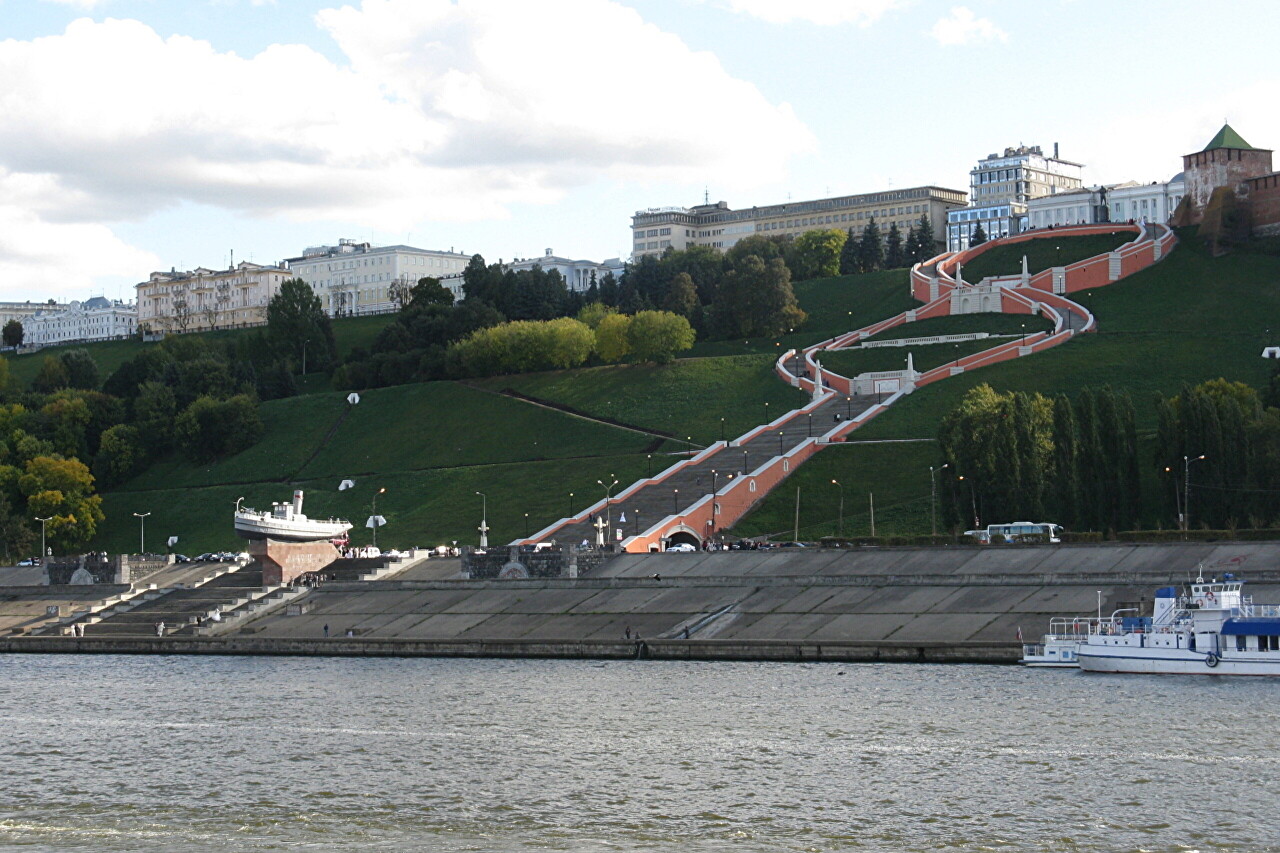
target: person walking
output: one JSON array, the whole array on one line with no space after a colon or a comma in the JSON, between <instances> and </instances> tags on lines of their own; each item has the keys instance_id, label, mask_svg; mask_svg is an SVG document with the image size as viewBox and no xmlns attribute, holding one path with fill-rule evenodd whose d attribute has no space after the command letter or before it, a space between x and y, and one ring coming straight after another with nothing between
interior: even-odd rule
<instances>
[{"instance_id":1,"label":"person walking","mask_svg":"<svg viewBox=\"0 0 1280 853\"><path fill-rule=\"evenodd\" d=\"M323 634L325 638L329 637L329 626L327 623L323 625Z\"/></svg>"}]
</instances>

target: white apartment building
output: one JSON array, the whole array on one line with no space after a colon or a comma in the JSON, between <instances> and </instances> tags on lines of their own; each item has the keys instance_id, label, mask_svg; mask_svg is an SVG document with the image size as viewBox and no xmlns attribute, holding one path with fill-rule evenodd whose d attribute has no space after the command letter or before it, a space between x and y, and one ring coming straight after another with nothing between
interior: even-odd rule
<instances>
[{"instance_id":1,"label":"white apartment building","mask_svg":"<svg viewBox=\"0 0 1280 853\"><path fill-rule=\"evenodd\" d=\"M1109 194L1115 190L1116 186L1096 186L1040 197L1027 203L1027 229L1037 229L1069 225L1111 222L1108 201ZM1130 184L1117 185L1125 188Z\"/></svg>"},{"instance_id":2,"label":"white apartment building","mask_svg":"<svg viewBox=\"0 0 1280 853\"><path fill-rule=\"evenodd\" d=\"M588 260L574 260L555 255L549 247L541 258L517 259L506 265L508 269L516 271L529 270L538 267L545 271L556 270L565 281L568 290L581 293L586 292L594 281L598 283L607 272L613 272L616 278L620 278L625 265L618 259L614 258L601 263Z\"/></svg>"},{"instance_id":3,"label":"white apartment building","mask_svg":"<svg viewBox=\"0 0 1280 853\"><path fill-rule=\"evenodd\" d=\"M1053 156L1045 155L1039 146L1022 146L1006 148L1003 153L993 153L982 159L970 173L970 206L966 211L954 210L948 213L946 231L947 248L952 252L968 248L970 237L980 224L989 239L1020 233L1026 225L1027 205L1032 199L1082 189L1083 165L1059 158L1056 143Z\"/></svg>"},{"instance_id":4,"label":"white apartment building","mask_svg":"<svg viewBox=\"0 0 1280 853\"><path fill-rule=\"evenodd\" d=\"M856 237L873 217L884 235L895 223L904 236L926 214L935 231L951 209L966 205L965 192L933 186L912 188L732 210L723 201L689 208L677 207L650 208L636 212L632 219L633 258L664 252L669 247L682 250L694 245L706 245L725 250L750 234L797 236L811 229L853 229Z\"/></svg>"},{"instance_id":5,"label":"white apartment building","mask_svg":"<svg viewBox=\"0 0 1280 853\"><path fill-rule=\"evenodd\" d=\"M1185 194L1184 173L1178 173L1166 183L1154 182L1147 184L1130 183L1117 187L1108 194L1111 222L1145 221L1165 224L1172 216Z\"/></svg>"},{"instance_id":6,"label":"white apartment building","mask_svg":"<svg viewBox=\"0 0 1280 853\"><path fill-rule=\"evenodd\" d=\"M54 311L63 310L68 307L68 303L58 303L52 299L46 302L0 302L0 329L13 319L24 325L24 333L29 319L38 311Z\"/></svg>"},{"instance_id":7,"label":"white apartment building","mask_svg":"<svg viewBox=\"0 0 1280 853\"><path fill-rule=\"evenodd\" d=\"M185 271L152 272L148 280L136 285L138 325L154 334L174 334L215 329L266 324L267 303L279 292L281 284L291 276L283 267L242 262L229 269L214 270L203 267Z\"/></svg>"},{"instance_id":8,"label":"white apartment building","mask_svg":"<svg viewBox=\"0 0 1280 853\"><path fill-rule=\"evenodd\" d=\"M67 305L47 310L39 310L24 321L24 346L43 346L124 338L131 336L137 331L137 311L135 305L101 297L93 297L83 302L73 301Z\"/></svg>"},{"instance_id":9,"label":"white apartment building","mask_svg":"<svg viewBox=\"0 0 1280 853\"><path fill-rule=\"evenodd\" d=\"M308 283L321 299L325 309L332 317L389 312L400 308L393 297L396 284L411 287L424 277L443 279L463 271L470 259L469 255L451 251L426 250L404 245L376 247L370 243L341 238L336 246L320 246L307 248L300 257L288 259L286 263L292 275Z\"/></svg>"}]
</instances>

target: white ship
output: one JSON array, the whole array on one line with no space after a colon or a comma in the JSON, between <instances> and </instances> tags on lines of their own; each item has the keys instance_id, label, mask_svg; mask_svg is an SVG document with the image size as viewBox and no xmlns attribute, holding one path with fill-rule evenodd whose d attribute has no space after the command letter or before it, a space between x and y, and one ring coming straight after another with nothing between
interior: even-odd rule
<instances>
[{"instance_id":1,"label":"white ship","mask_svg":"<svg viewBox=\"0 0 1280 853\"><path fill-rule=\"evenodd\" d=\"M1049 632L1044 635L1040 643L1023 643L1023 656L1020 661L1024 666L1035 667L1077 668L1078 664L1077 657L1079 646L1086 641L1092 626L1097 624L1099 620L1089 617L1055 617L1050 620Z\"/></svg>"},{"instance_id":2,"label":"white ship","mask_svg":"<svg viewBox=\"0 0 1280 853\"><path fill-rule=\"evenodd\" d=\"M1243 582L1228 573L1222 581L1197 578L1187 595L1180 595L1174 586L1157 590L1153 616L1115 618L1092 627L1085 643L1080 644L1077 655L1081 669L1089 672L1280 676L1280 605L1258 605L1242 593Z\"/></svg>"},{"instance_id":3,"label":"white ship","mask_svg":"<svg viewBox=\"0 0 1280 853\"><path fill-rule=\"evenodd\" d=\"M330 540L343 538L353 525L342 519L311 519L302 513L303 490L295 490L292 502L273 503L271 511L263 512L237 504L234 519L235 531L240 537L252 540L268 539L299 542Z\"/></svg>"}]
</instances>

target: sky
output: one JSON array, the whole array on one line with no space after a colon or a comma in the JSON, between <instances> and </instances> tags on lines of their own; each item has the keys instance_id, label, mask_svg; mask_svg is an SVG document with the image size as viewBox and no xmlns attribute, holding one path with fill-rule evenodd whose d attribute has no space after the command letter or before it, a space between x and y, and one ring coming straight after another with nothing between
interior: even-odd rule
<instances>
[{"instance_id":1,"label":"sky","mask_svg":"<svg viewBox=\"0 0 1280 853\"><path fill-rule=\"evenodd\" d=\"M1109 0L618 0L363 0L346 5L318 0L0 0L0 300L133 298L133 286L156 270L226 267L233 259L271 264L343 238L481 254L489 261L555 254L595 260L628 256L635 210L724 200L734 208L930 184L966 190L969 170L983 156L1017 144L1039 145L1085 165L1085 182L1165 181L1227 121L1255 147L1280 146L1280 70L1248 35L1280 30L1280 1L1119 3Z\"/></svg>"}]
</instances>

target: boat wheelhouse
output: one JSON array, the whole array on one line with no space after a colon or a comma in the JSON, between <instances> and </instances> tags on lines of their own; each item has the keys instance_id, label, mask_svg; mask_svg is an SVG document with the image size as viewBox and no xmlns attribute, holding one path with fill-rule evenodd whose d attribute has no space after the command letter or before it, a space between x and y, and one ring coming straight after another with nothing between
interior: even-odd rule
<instances>
[{"instance_id":1,"label":"boat wheelhouse","mask_svg":"<svg viewBox=\"0 0 1280 853\"><path fill-rule=\"evenodd\" d=\"M271 511L263 512L237 504L234 517L234 528L237 535L250 540L270 539L284 541L305 542L342 539L353 526L344 519L311 519L302 513L303 490L295 490L292 502L273 503Z\"/></svg>"}]
</instances>

